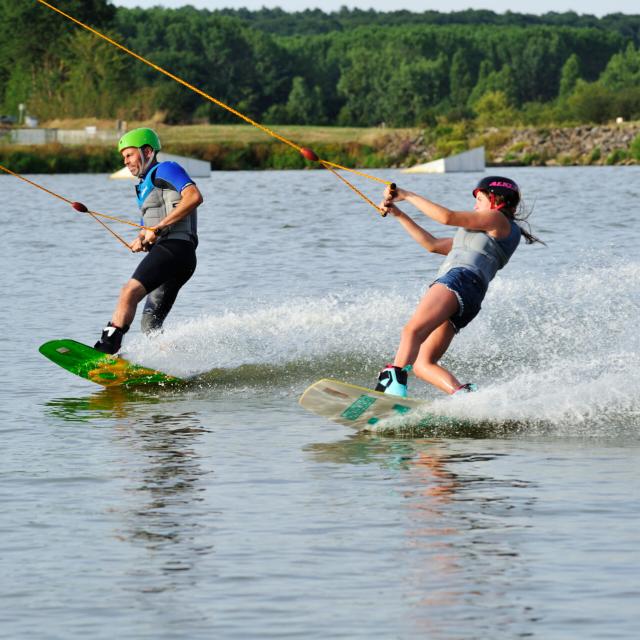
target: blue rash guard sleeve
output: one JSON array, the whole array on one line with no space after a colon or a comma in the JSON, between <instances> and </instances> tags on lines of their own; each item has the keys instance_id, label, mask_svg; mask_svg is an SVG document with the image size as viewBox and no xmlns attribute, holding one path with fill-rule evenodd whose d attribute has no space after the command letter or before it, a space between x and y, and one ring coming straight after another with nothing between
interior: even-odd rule
<instances>
[{"instance_id":1,"label":"blue rash guard sleeve","mask_svg":"<svg viewBox=\"0 0 640 640\"><path fill-rule=\"evenodd\" d=\"M186 172L178 163L171 161L167 161L159 163L154 178L154 183L158 186L163 186L162 182L167 184L180 193L189 185L195 185L195 183Z\"/></svg>"}]
</instances>

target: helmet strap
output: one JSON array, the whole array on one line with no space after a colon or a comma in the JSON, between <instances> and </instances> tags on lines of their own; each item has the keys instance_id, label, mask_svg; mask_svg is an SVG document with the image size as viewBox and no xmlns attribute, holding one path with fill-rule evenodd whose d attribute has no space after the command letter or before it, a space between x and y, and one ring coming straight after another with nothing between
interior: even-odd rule
<instances>
[{"instance_id":1,"label":"helmet strap","mask_svg":"<svg viewBox=\"0 0 640 640\"><path fill-rule=\"evenodd\" d=\"M140 177L141 176L145 175L148 169L153 162L155 156L155 152L146 160L142 147L137 149L140 155L141 165Z\"/></svg>"},{"instance_id":2,"label":"helmet strap","mask_svg":"<svg viewBox=\"0 0 640 640\"><path fill-rule=\"evenodd\" d=\"M491 193L489 194L490 198L490 206L492 210L498 210L498 211L505 207L506 203L504 202L503 202L498 205L496 205L496 199L495 194Z\"/></svg>"}]
</instances>

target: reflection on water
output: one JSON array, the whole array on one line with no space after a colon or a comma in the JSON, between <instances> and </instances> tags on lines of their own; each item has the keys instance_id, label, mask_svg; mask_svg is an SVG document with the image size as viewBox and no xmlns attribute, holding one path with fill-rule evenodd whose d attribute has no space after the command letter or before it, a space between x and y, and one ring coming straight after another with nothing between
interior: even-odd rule
<instances>
[{"instance_id":1,"label":"reflection on water","mask_svg":"<svg viewBox=\"0 0 640 640\"><path fill-rule=\"evenodd\" d=\"M521 627L530 629L535 616L522 595L521 584L532 576L523 530L530 529L532 512L536 503L534 482L514 476L508 454L483 451L476 441L447 441L436 439L392 439L358 433L336 442L313 444L305 448L317 462L341 465L378 465L388 471L394 494L402 499L388 501L400 531L388 532L402 540L395 562L404 567L405 582L404 595L411 604L411 616L415 631L427 637L449 637L455 629L463 637L483 637L482 622L477 615L478 608L492 611L492 630L501 629L510 637L515 637ZM386 498L380 495L380 504L372 505L371 510L383 509ZM505 469L505 477L498 477L496 470ZM521 593L518 598L509 596L511 591ZM379 542L372 538L373 551ZM466 618L474 629L465 627ZM452 628L451 620L455 618L458 622Z\"/></svg>"},{"instance_id":2,"label":"reflection on water","mask_svg":"<svg viewBox=\"0 0 640 640\"><path fill-rule=\"evenodd\" d=\"M158 561L148 565L144 563L133 570L137 579L145 575L152 577L158 570L165 574L191 570L200 556L209 552L211 547L201 541L205 528L199 506L203 502L201 480L208 472L202 466L198 447L200 434L204 431L195 412L185 412L172 415L150 415L126 429L119 429L115 435L119 443L125 446L125 458L130 453L137 467L123 460L123 465L131 476L126 491L132 499L118 508L124 521L118 534L121 538L143 546ZM161 577L157 584L153 578L151 585L143 581L143 590L165 590L174 586L172 578L166 583Z\"/></svg>"},{"instance_id":3,"label":"reflection on water","mask_svg":"<svg viewBox=\"0 0 640 640\"><path fill-rule=\"evenodd\" d=\"M207 431L202 425L198 413L193 411L177 411L170 404L173 398L166 393L154 395L117 387L103 390L88 397L54 399L46 404L51 415L70 423L86 422L94 426L102 424L112 429L118 457L114 462L114 473L125 481L123 494L129 498L110 507L110 513L120 515L115 537L125 543L141 547L146 551L138 563L133 563L128 572L132 579L132 589L144 592L159 592L176 587L172 576L177 572L189 571L202 555L211 552L211 546L201 541L205 526L198 506L203 502L201 479L211 471L204 469L199 451L200 436Z\"/></svg>"},{"instance_id":4,"label":"reflection on water","mask_svg":"<svg viewBox=\"0 0 640 640\"><path fill-rule=\"evenodd\" d=\"M45 406L50 417L57 418L69 423L85 422L93 425L98 424L100 419L126 419L140 413L143 405L147 406L160 403L168 398L167 394L154 393L146 388L143 392L119 386L109 388L105 388L88 396L59 398L46 401Z\"/></svg>"}]
</instances>

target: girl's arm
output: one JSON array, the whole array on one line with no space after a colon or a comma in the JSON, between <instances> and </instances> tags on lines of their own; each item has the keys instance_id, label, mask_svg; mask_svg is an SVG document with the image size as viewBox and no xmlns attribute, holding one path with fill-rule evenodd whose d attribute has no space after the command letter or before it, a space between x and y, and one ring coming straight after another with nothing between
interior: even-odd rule
<instances>
[{"instance_id":1,"label":"girl's arm","mask_svg":"<svg viewBox=\"0 0 640 640\"><path fill-rule=\"evenodd\" d=\"M510 224L507 218L498 210L478 212L456 212L433 202L415 193L398 188L393 200L405 200L429 217L439 223L450 226L463 227L467 229L492 232L499 237L507 236L510 231ZM385 203L391 200L389 188L385 193Z\"/></svg>"},{"instance_id":2,"label":"girl's arm","mask_svg":"<svg viewBox=\"0 0 640 640\"><path fill-rule=\"evenodd\" d=\"M437 238L421 227L411 218L394 205L391 204L384 207L387 212L392 214L396 218L411 237L422 246L431 252L446 255L450 252L453 242L452 238Z\"/></svg>"}]
</instances>

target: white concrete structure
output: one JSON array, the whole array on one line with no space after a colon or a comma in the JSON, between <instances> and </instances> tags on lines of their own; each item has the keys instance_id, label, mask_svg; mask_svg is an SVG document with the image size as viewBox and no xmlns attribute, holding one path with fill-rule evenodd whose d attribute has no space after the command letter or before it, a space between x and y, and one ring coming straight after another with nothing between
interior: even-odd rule
<instances>
[{"instance_id":1,"label":"white concrete structure","mask_svg":"<svg viewBox=\"0 0 640 640\"><path fill-rule=\"evenodd\" d=\"M169 154L161 151L158 155L158 161L173 161L179 163L192 178L211 177L211 168L209 162L191 158ZM110 175L110 179L134 179L127 167L124 167Z\"/></svg>"},{"instance_id":2,"label":"white concrete structure","mask_svg":"<svg viewBox=\"0 0 640 640\"><path fill-rule=\"evenodd\" d=\"M53 129L37 128L23 128L19 129L12 129L9 134L9 139L12 144L25 145L32 145L49 144L57 142L57 130Z\"/></svg>"},{"instance_id":3,"label":"white concrete structure","mask_svg":"<svg viewBox=\"0 0 640 640\"><path fill-rule=\"evenodd\" d=\"M36 128L38 127L12 129L10 133L10 139L13 144L35 145L55 143L75 145L94 144L101 142L113 143L117 141L119 135L116 131L99 130L93 126L82 129L72 130L52 128Z\"/></svg>"},{"instance_id":4,"label":"white concrete structure","mask_svg":"<svg viewBox=\"0 0 640 640\"><path fill-rule=\"evenodd\" d=\"M484 171L485 167L485 148L482 146L462 153L430 162L414 166L403 170L403 173L438 173L461 172L469 172Z\"/></svg>"}]
</instances>

